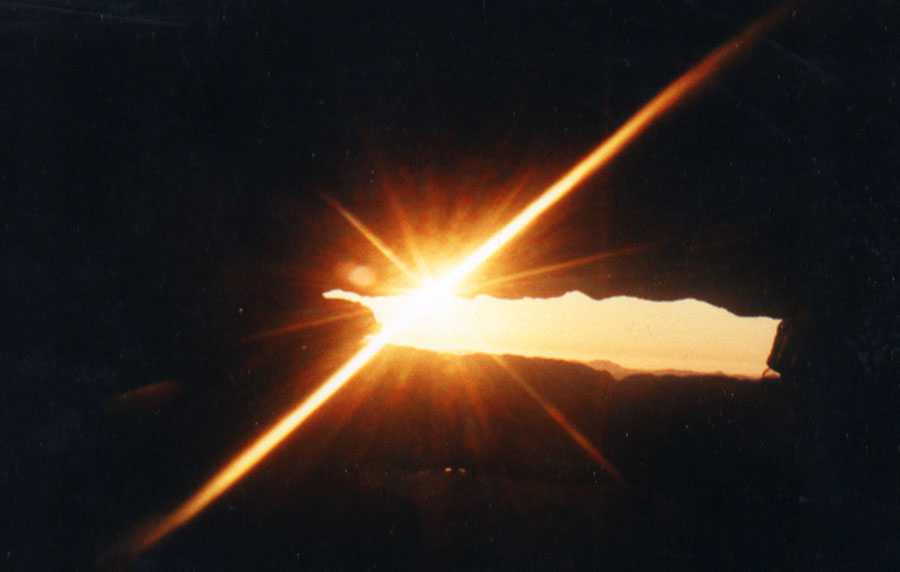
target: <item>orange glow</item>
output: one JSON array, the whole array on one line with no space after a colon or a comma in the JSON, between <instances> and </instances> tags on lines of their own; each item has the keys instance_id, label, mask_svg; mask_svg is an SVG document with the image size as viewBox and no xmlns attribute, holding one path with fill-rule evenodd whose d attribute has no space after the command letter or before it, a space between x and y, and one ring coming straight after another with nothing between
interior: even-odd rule
<instances>
[{"instance_id":1,"label":"orange glow","mask_svg":"<svg viewBox=\"0 0 900 572\"><path fill-rule=\"evenodd\" d=\"M415 279L415 275L393 251L390 247L386 244L360 220L336 201L326 195L321 194L324 200L331 206L357 230L381 253L399 269L411 279Z\"/></svg>"},{"instance_id":2,"label":"orange glow","mask_svg":"<svg viewBox=\"0 0 900 572\"><path fill-rule=\"evenodd\" d=\"M776 18L770 17L758 21L744 33L715 50L649 102L611 136L529 205L453 270L409 299L409 305L375 337L309 396L236 456L195 493L148 531L138 537L131 547L136 555L148 548L190 520L237 482L342 387L376 354L416 320L437 300L445 300L477 268L530 225L533 221L611 159L644 130L686 96L693 91L774 22ZM346 218L392 261L396 258L373 234L345 214Z\"/></svg>"},{"instance_id":3,"label":"orange glow","mask_svg":"<svg viewBox=\"0 0 900 572\"><path fill-rule=\"evenodd\" d=\"M523 279L561 271L587 265L596 262L633 254L649 249L650 245L628 247L612 252L605 252L545 266L517 272L492 279L478 282L477 284L471 285L470 290L481 289L496 285L514 282Z\"/></svg>"},{"instance_id":4,"label":"orange glow","mask_svg":"<svg viewBox=\"0 0 900 572\"><path fill-rule=\"evenodd\" d=\"M543 299L499 299L483 295L470 299L448 296L429 305L421 316L393 338L393 344L446 352L506 354L584 361L607 360L629 369L644 370L672 369L758 378L766 367L766 361L779 321L768 317L739 317L725 310L697 300L681 300L673 302L656 302L621 296L597 301L579 292L570 292L562 297ZM325 297L358 302L370 308L380 323L391 323L410 303L407 296L367 297L344 291L330 291Z\"/></svg>"}]
</instances>

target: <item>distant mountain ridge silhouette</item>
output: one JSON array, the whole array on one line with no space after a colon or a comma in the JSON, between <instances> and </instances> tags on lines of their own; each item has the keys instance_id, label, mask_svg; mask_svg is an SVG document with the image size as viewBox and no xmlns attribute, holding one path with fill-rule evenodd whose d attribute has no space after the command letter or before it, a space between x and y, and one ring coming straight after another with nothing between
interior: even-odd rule
<instances>
[{"instance_id":1,"label":"distant mountain ridge silhouette","mask_svg":"<svg viewBox=\"0 0 900 572\"><path fill-rule=\"evenodd\" d=\"M629 479L662 479L670 484L695 473L715 481L745 478L734 466L753 473L770 462L761 463L746 452L758 449L756 438L765 439L768 432L736 433L736 418L761 427L782 410L779 384L757 383L725 376L630 374L624 383L608 371L596 369L584 363L550 359L478 354L450 354L389 345L348 386L323 407L298 439L303 449L310 443L327 443L327 448L307 457L335 467L384 467L404 471L441 470L446 467L462 467L486 473L551 480L611 482L593 459L576 443L565 424L586 437ZM684 463L696 446L714 448L731 460L729 466L686 471ZM746 462L756 463L757 468L749 469ZM534 395L553 408L548 410ZM708 459L696 459L703 466Z\"/></svg>"},{"instance_id":2,"label":"distant mountain ridge silhouette","mask_svg":"<svg viewBox=\"0 0 900 572\"><path fill-rule=\"evenodd\" d=\"M515 354L495 354L465 351L448 351L422 350L453 356L490 355L502 355L505 359L514 356L529 359L547 359L551 361L556 361L583 364L594 370L609 373L615 380L620 381L632 376L639 375L686 377L726 377L745 380L758 379L754 377L732 374L727 374L721 371L713 373L671 368L658 369L642 368L628 368L612 361L603 359L585 360L558 358L541 358L530 356L519 356ZM409 346L399 346L395 347L404 347L414 349Z\"/></svg>"},{"instance_id":3,"label":"distant mountain ridge silhouette","mask_svg":"<svg viewBox=\"0 0 900 572\"><path fill-rule=\"evenodd\" d=\"M608 360L598 360L600 359L581 362L596 370L607 372L617 380L623 380L628 377L636 375L648 374L655 376L670 376L681 377L704 376L725 376L737 379L753 379L753 377L737 375L727 375L722 372L712 373L705 373L688 370L674 369L670 368L662 369L637 369L627 368Z\"/></svg>"}]
</instances>

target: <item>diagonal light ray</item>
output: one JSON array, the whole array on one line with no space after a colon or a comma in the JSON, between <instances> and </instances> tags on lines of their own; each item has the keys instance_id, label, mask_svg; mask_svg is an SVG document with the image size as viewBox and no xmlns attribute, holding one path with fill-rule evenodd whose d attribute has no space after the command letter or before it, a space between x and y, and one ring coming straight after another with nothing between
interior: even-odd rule
<instances>
[{"instance_id":1,"label":"diagonal light ray","mask_svg":"<svg viewBox=\"0 0 900 572\"><path fill-rule=\"evenodd\" d=\"M587 436L577 429L560 410L541 395L519 374L514 370L498 355L490 355L523 390L541 406L544 410L569 436L580 447L603 468L606 473L619 483L625 482L622 475L616 468L600 451Z\"/></svg>"},{"instance_id":2,"label":"diagonal light ray","mask_svg":"<svg viewBox=\"0 0 900 572\"><path fill-rule=\"evenodd\" d=\"M389 197L393 211L399 222L399 227L403 237L403 241L416 266L419 276L430 276L430 271L426 262L420 251L415 238L413 228L405 209L395 195L390 194Z\"/></svg>"},{"instance_id":3,"label":"diagonal light ray","mask_svg":"<svg viewBox=\"0 0 900 572\"><path fill-rule=\"evenodd\" d=\"M588 177L605 165L638 136L673 107L697 90L716 72L732 60L769 28L784 18L786 10L780 9L758 20L742 34L720 46L705 57L696 65L668 86L646 104L607 139L546 190L511 221L452 271L445 279L448 283L459 284L465 277L518 235L537 218L569 193Z\"/></svg>"},{"instance_id":4,"label":"diagonal light ray","mask_svg":"<svg viewBox=\"0 0 900 572\"><path fill-rule=\"evenodd\" d=\"M419 282L418 278L394 252L390 247L386 244L358 218L350 212L334 199L320 192L323 199L331 206L357 230L382 254L409 278L415 283Z\"/></svg>"},{"instance_id":5,"label":"diagonal light ray","mask_svg":"<svg viewBox=\"0 0 900 572\"><path fill-rule=\"evenodd\" d=\"M413 313L407 313L401 318L386 327L370 342L347 362L320 387L234 458L211 479L174 511L136 540L132 548L133 554L139 554L194 517L241 478L333 395L395 336L413 317ZM425 300L421 300L412 308L421 309Z\"/></svg>"},{"instance_id":6,"label":"diagonal light ray","mask_svg":"<svg viewBox=\"0 0 900 572\"><path fill-rule=\"evenodd\" d=\"M266 338L288 334L314 328L325 325L341 321L349 320L371 314L369 310L363 309L338 314L314 320L303 321L285 326L264 331L250 336L244 339L245 343Z\"/></svg>"},{"instance_id":7,"label":"diagonal light ray","mask_svg":"<svg viewBox=\"0 0 900 572\"><path fill-rule=\"evenodd\" d=\"M374 356L378 353L436 297L449 295L468 275L519 234L538 217L564 197L583 181L608 162L654 122L701 85L761 35L785 16L786 10L782 9L758 20L742 34L717 48L651 100L615 132L447 275L421 289L405 312L389 324L315 391L236 456L195 493L153 527L137 536L129 548L136 556L192 519L239 480L341 388Z\"/></svg>"},{"instance_id":8,"label":"diagonal light ray","mask_svg":"<svg viewBox=\"0 0 900 572\"><path fill-rule=\"evenodd\" d=\"M633 254L647 250L655 245L639 245L625 248L615 251L605 252L527 270L502 276L488 280L470 284L467 289L474 291L501 284L505 284L526 278L548 274L581 266L604 260Z\"/></svg>"}]
</instances>

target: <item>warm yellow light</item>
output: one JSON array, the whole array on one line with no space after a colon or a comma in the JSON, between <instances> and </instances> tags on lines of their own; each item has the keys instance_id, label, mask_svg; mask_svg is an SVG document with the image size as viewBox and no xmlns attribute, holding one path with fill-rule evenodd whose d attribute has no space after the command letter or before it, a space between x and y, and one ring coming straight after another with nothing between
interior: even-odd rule
<instances>
[{"instance_id":1,"label":"warm yellow light","mask_svg":"<svg viewBox=\"0 0 900 572\"><path fill-rule=\"evenodd\" d=\"M766 361L779 321L768 317L740 317L705 302L691 299L668 302L657 302L622 296L596 301L577 291L560 297L543 299L499 299L482 295L469 299L447 295L432 298L420 316L410 321L391 339L394 344L439 351L508 354L582 361L607 360L629 369L653 370L672 369L758 378L766 367ZM351 292L336 290L326 293L326 297L353 301L371 308L378 323L393 323L411 303L410 296L365 297Z\"/></svg>"},{"instance_id":2,"label":"warm yellow light","mask_svg":"<svg viewBox=\"0 0 900 572\"><path fill-rule=\"evenodd\" d=\"M128 548L137 555L190 520L239 480L342 387L374 356L412 323L420 318L436 300L444 300L477 268L517 236L536 219L604 165L654 122L701 85L732 58L784 15L783 9L757 21L743 33L715 50L657 95L593 151L578 163L450 272L411 298L409 305L374 338L315 391L238 454L196 492L154 526L140 533ZM396 256L361 223L344 216L387 257L397 264ZM400 269L408 271L400 262Z\"/></svg>"}]
</instances>

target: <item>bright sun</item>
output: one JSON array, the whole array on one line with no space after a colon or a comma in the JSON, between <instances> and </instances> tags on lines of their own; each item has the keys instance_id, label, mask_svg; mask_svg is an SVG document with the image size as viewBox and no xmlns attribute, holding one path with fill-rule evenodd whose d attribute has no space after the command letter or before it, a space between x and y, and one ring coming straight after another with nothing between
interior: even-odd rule
<instances>
[{"instance_id":1,"label":"bright sun","mask_svg":"<svg viewBox=\"0 0 900 572\"><path fill-rule=\"evenodd\" d=\"M427 279L421 288L412 292L409 297L413 299L420 300L422 304L422 319L426 321L432 321L443 322L452 319L455 314L452 310L452 306L459 297L453 296L453 289L451 284L447 284L445 280Z\"/></svg>"},{"instance_id":2,"label":"bright sun","mask_svg":"<svg viewBox=\"0 0 900 572\"><path fill-rule=\"evenodd\" d=\"M455 331L467 326L465 308L467 300L455 294L458 286L445 277L439 279L433 278L424 279L422 286L406 295L396 296L398 305L394 310L399 311L413 304L418 304L418 316L413 318L409 327L420 331L441 330L445 329Z\"/></svg>"}]
</instances>

